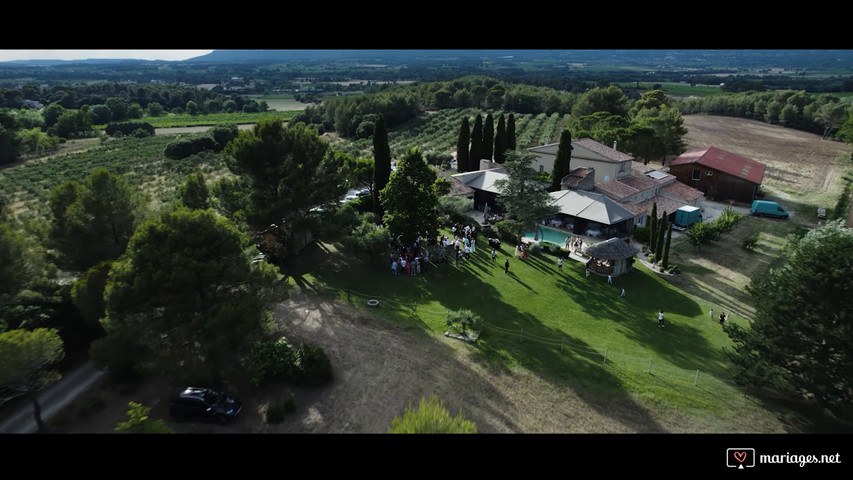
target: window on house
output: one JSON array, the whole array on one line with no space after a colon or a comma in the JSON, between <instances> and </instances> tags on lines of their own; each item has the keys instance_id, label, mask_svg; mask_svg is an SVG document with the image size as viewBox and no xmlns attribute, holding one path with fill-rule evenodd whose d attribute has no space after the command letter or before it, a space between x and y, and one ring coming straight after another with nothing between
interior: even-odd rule
<instances>
[{"instance_id":1,"label":"window on house","mask_svg":"<svg viewBox=\"0 0 853 480\"><path fill-rule=\"evenodd\" d=\"M701 179L701 171L697 169L694 169L692 172L692 180L696 180L697 181Z\"/></svg>"},{"instance_id":2,"label":"window on house","mask_svg":"<svg viewBox=\"0 0 853 480\"><path fill-rule=\"evenodd\" d=\"M544 171L544 165L539 165L539 173L543 173Z\"/></svg>"}]
</instances>

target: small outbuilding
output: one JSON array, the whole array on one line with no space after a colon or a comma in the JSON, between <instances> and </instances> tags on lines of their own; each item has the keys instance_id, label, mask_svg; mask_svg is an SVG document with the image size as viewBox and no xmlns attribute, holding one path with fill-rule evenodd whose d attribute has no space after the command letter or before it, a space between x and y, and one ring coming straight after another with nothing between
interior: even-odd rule
<instances>
[{"instance_id":1,"label":"small outbuilding","mask_svg":"<svg viewBox=\"0 0 853 480\"><path fill-rule=\"evenodd\" d=\"M639 253L637 248L619 238L611 238L605 241L590 245L584 248L583 253L590 257L587 263L587 268L593 273L617 276L629 272L632 268L635 256Z\"/></svg>"}]
</instances>

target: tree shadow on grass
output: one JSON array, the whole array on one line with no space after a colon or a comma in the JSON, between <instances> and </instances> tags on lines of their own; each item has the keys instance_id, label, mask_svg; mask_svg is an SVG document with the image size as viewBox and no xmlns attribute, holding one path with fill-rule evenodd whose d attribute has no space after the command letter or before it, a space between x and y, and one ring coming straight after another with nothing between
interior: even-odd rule
<instances>
[{"instance_id":1,"label":"tree shadow on grass","mask_svg":"<svg viewBox=\"0 0 853 480\"><path fill-rule=\"evenodd\" d=\"M395 279L382 267L367 264L360 268L338 269L333 259L323 260L310 269L312 277L339 290L351 288L360 291L368 290L394 300L421 305L433 305L439 301L441 312L427 312L430 307L418 308L421 317L408 323L426 331L435 331L443 322L443 312L469 308L497 329L491 331L487 325L482 339L475 347L490 365L519 365L538 373L540 377L555 385L585 392L590 406L603 416L620 421L629 431L660 432L665 430L644 407L638 404L620 385L620 381L602 363L601 352L578 337L568 335L561 329L548 326L531 313L522 311L508 302L505 292L514 298L518 297L518 287L529 293L535 287L520 278L540 271L535 265L511 263L510 275L494 272L503 269L503 261L492 265L490 258L484 257L456 267L450 264L445 276L438 278L428 273L422 276ZM647 294L636 292L639 301L646 302L633 306L618 297L617 287L606 286L606 279L597 278L595 289L585 284L596 280L583 278L583 264L564 262L564 275L558 275L553 267L545 270L571 295L581 297L577 301L581 308L597 321L606 322L610 318L633 315L640 318L639 311L656 312L659 305ZM648 318L641 325L630 326L631 321L623 321L622 328L642 342L653 340L641 329L654 326L653 318ZM700 308L679 301L672 314L695 315ZM613 401L605 406L593 399L613 398L621 411L613 411ZM663 349L665 354L686 363L690 358L680 359L678 351ZM683 342L704 340L688 332ZM488 283L483 281L483 273L491 275ZM609 305L615 301L623 301L623 306ZM524 332L523 336L514 333L507 335L505 331ZM572 426L565 426L562 431L572 431ZM520 272L513 271L513 265L524 270ZM323 252L325 258L336 254ZM639 285L643 279L633 280ZM707 349L699 351L707 355Z\"/></svg>"},{"instance_id":2,"label":"tree shadow on grass","mask_svg":"<svg viewBox=\"0 0 853 480\"><path fill-rule=\"evenodd\" d=\"M601 364L601 356L593 348L577 338L567 335L562 331L543 325L541 321L531 314L519 311L516 307L506 302L498 288L481 281L472 296L457 295L453 285L421 284L423 299L442 298L444 307L448 310L471 309L493 328L484 327L482 339L475 347L491 362L516 364L536 372L553 384L575 389L588 389L592 392L599 391L606 385L607 396L618 399L618 405L631 412L621 419L632 418L625 426L632 431L659 432L664 430L644 408L635 403L626 392L618 387L619 380L610 374ZM604 408L593 402L591 406L604 416L616 418L610 408ZM459 271L459 277L469 277L474 274L469 271ZM470 284L476 279L458 277L458 281ZM510 279L515 283L521 283L510 270ZM595 398L598 394L591 393L587 398ZM525 288L532 288L527 285L521 285Z\"/></svg>"},{"instance_id":3,"label":"tree shadow on grass","mask_svg":"<svg viewBox=\"0 0 853 480\"><path fill-rule=\"evenodd\" d=\"M701 370L721 373L728 370L720 348L710 343L697 322L704 321L703 310L695 301L678 291L667 287L664 282L646 269L635 269L627 274L613 278L614 285L608 285L605 279L591 276L580 283L569 279L564 280L560 286L589 316L612 323L614 329L626 338L632 340L645 349L652 351L677 367L687 370ZM663 309L665 317L665 328L658 327L657 315ZM620 297L623 287L627 293L625 297Z\"/></svg>"}]
</instances>

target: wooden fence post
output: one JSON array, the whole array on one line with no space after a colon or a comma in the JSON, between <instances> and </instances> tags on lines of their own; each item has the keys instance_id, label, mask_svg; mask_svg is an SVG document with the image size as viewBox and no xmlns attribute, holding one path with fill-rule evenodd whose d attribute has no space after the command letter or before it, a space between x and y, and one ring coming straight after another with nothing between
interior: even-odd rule
<instances>
[{"instance_id":1,"label":"wooden fence post","mask_svg":"<svg viewBox=\"0 0 853 480\"><path fill-rule=\"evenodd\" d=\"M606 363L607 358L608 348L605 348L604 357L603 363Z\"/></svg>"},{"instance_id":2,"label":"wooden fence post","mask_svg":"<svg viewBox=\"0 0 853 480\"><path fill-rule=\"evenodd\" d=\"M698 381L699 370L697 369L694 380L694 386L696 386Z\"/></svg>"},{"instance_id":3,"label":"wooden fence post","mask_svg":"<svg viewBox=\"0 0 853 480\"><path fill-rule=\"evenodd\" d=\"M648 372L646 373L650 374L652 362L652 359L650 357L648 368Z\"/></svg>"}]
</instances>

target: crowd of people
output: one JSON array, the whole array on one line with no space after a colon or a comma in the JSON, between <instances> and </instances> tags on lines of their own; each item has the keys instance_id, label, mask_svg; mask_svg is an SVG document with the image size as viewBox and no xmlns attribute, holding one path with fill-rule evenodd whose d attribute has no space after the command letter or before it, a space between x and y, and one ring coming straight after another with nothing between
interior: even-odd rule
<instances>
[{"instance_id":1,"label":"crowd of people","mask_svg":"<svg viewBox=\"0 0 853 480\"><path fill-rule=\"evenodd\" d=\"M460 260L470 260L472 253L476 252L476 239L477 231L476 227L468 224L454 224L451 229L452 239L444 234L439 237L429 237L425 242L423 236L419 235L413 244L409 246L402 246L400 238L392 235L391 246L392 250L389 255L391 272L393 276L402 275L409 275L414 276L426 273L431 266L438 266L449 263L451 257L457 266Z\"/></svg>"}]
</instances>

